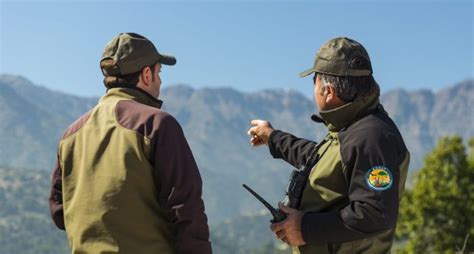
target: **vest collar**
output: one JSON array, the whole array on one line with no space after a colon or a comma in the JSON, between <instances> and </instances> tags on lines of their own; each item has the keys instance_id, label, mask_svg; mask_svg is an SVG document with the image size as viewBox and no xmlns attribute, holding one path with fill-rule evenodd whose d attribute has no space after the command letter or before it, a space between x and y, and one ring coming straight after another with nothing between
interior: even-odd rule
<instances>
[{"instance_id":1,"label":"vest collar","mask_svg":"<svg viewBox=\"0 0 474 254\"><path fill-rule=\"evenodd\" d=\"M320 111L320 118L317 116L313 116L312 118L323 121L330 131L337 132L344 128L348 126L356 120L361 117L368 112L376 108L379 103L379 96L373 95L367 98L361 99L347 103L337 108L329 110L324 111Z\"/></svg>"},{"instance_id":2,"label":"vest collar","mask_svg":"<svg viewBox=\"0 0 474 254\"><path fill-rule=\"evenodd\" d=\"M110 98L117 98L130 99L146 105L161 109L163 101L155 98L145 91L139 88L131 88L118 87L112 88L107 90L106 94L100 99L99 103Z\"/></svg>"}]
</instances>

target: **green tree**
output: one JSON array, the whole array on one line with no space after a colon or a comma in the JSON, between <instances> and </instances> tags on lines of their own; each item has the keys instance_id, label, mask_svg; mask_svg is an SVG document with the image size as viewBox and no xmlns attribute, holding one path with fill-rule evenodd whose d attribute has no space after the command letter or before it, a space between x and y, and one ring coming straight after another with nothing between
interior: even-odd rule
<instances>
[{"instance_id":1,"label":"green tree","mask_svg":"<svg viewBox=\"0 0 474 254\"><path fill-rule=\"evenodd\" d=\"M405 253L454 253L462 250L469 251L474 251L474 138L469 141L470 152L468 157L461 137L456 136L441 138L432 152L425 157L424 165L417 175L412 190L407 190L401 202L399 219L397 231L397 237L407 243L400 252ZM466 242L466 237L471 238Z\"/></svg>"}]
</instances>

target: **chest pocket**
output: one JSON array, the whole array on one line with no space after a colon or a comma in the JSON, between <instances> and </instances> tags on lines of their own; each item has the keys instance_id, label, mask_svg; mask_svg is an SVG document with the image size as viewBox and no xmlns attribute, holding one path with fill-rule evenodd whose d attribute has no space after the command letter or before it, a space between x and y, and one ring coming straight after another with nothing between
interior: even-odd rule
<instances>
[{"instance_id":1,"label":"chest pocket","mask_svg":"<svg viewBox=\"0 0 474 254\"><path fill-rule=\"evenodd\" d=\"M320 212L337 209L338 208L347 201L347 185L340 153L340 147L337 135L330 135L327 142L319 148L318 153L320 155L320 159L316 165L313 168L310 174L302 197L301 208L303 212L311 211L316 212Z\"/></svg>"}]
</instances>

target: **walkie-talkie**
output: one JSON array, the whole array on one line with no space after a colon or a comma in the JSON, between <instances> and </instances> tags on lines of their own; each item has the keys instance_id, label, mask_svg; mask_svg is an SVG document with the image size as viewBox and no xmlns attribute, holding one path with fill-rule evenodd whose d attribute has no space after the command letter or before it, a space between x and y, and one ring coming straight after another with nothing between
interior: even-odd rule
<instances>
[{"instance_id":1,"label":"walkie-talkie","mask_svg":"<svg viewBox=\"0 0 474 254\"><path fill-rule=\"evenodd\" d=\"M243 187L247 190L269 210L273 217L273 219L269 221L272 223L274 223L279 222L285 220L287 216L286 215L286 214L281 211L279 210L281 209L276 209L272 206L264 199L262 197L249 187L247 185L243 184Z\"/></svg>"},{"instance_id":2,"label":"walkie-talkie","mask_svg":"<svg viewBox=\"0 0 474 254\"><path fill-rule=\"evenodd\" d=\"M314 147L310 157L308 157L306 162L298 168L293 170L290 176L289 182L285 191L285 196L282 202L284 206L286 206L295 209L299 209L301 204L301 200L306 184L307 180L312 169L317 163L319 161L320 155L317 153L319 148L328 140L324 139L323 141ZM283 221L286 217L286 214L281 211L273 207L259 195L249 187L243 183L243 187L246 189L262 203L263 203L273 216L272 223Z\"/></svg>"}]
</instances>

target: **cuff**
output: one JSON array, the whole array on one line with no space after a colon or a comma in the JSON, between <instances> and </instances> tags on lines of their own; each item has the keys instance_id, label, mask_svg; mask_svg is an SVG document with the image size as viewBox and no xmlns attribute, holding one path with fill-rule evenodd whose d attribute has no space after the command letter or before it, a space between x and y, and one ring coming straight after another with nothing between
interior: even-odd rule
<instances>
[{"instance_id":1,"label":"cuff","mask_svg":"<svg viewBox=\"0 0 474 254\"><path fill-rule=\"evenodd\" d=\"M328 243L327 239L329 233L330 234L331 229L326 226L336 223L335 222L334 214L330 213L318 213L310 212L304 214L302 219L301 230L304 241L308 244L326 244Z\"/></svg>"},{"instance_id":2,"label":"cuff","mask_svg":"<svg viewBox=\"0 0 474 254\"><path fill-rule=\"evenodd\" d=\"M275 137L279 134L283 132L279 130L273 130L268 139L268 143L269 151L273 158L277 158L277 154L276 147Z\"/></svg>"}]
</instances>

